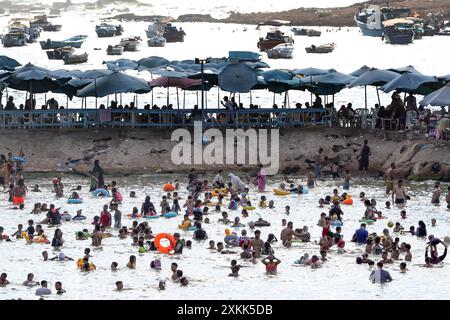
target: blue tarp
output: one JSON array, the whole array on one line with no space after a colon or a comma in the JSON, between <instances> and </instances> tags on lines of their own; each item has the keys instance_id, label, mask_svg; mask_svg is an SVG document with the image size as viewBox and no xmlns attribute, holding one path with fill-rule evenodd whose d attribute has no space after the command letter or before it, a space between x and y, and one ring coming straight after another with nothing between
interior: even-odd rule
<instances>
[{"instance_id":1,"label":"blue tarp","mask_svg":"<svg viewBox=\"0 0 450 320\"><path fill-rule=\"evenodd\" d=\"M149 85L145 80L118 72L115 72L110 74L96 79L85 87L77 91L77 97L87 97L91 96L98 97L103 97L111 94L122 93L145 93L150 91L151 89Z\"/></svg>"},{"instance_id":2,"label":"blue tarp","mask_svg":"<svg viewBox=\"0 0 450 320\"><path fill-rule=\"evenodd\" d=\"M447 85L438 90L435 91L424 97L424 98L421 102L420 100L420 105L427 106L427 105L438 106L450 106L450 84L447 84Z\"/></svg>"}]
</instances>

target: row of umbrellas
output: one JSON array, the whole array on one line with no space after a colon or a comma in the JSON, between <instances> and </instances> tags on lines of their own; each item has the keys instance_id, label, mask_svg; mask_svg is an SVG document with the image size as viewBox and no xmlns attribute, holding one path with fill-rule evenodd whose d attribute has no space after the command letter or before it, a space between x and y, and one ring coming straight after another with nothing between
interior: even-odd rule
<instances>
[{"instance_id":1,"label":"row of umbrellas","mask_svg":"<svg viewBox=\"0 0 450 320\"><path fill-rule=\"evenodd\" d=\"M37 93L53 92L63 93L70 97L102 97L119 93L147 93L154 87L175 87L187 90L200 90L204 75L204 90L208 90L215 86L232 93L244 93L252 90L265 89L278 93L290 90L307 90L319 95L333 95L345 88L373 86L387 93L394 91L425 95L429 95L419 103L427 105L450 105L450 91L449 87L450 75L439 77L424 75L411 66L402 68L383 70L364 66L349 74L345 74L332 69L323 69L311 68L287 70L275 69L262 71L270 66L258 59L258 53L230 52L229 58L209 58L203 65L203 74L200 65L194 60L170 61L161 57L149 57L137 61L125 59L105 62L107 69L96 69L86 71L61 69L53 71L30 64L22 66L15 60L5 56L0 56L0 70L5 70L0 76L0 90L3 85L13 89ZM124 73L125 70L147 71L159 77L149 81Z\"/></svg>"}]
</instances>

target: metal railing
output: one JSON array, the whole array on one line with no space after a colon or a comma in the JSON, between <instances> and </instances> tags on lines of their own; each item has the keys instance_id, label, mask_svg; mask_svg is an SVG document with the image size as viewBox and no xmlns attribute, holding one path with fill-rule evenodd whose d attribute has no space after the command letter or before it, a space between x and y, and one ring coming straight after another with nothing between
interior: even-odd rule
<instances>
[{"instance_id":1,"label":"metal railing","mask_svg":"<svg viewBox=\"0 0 450 320\"><path fill-rule=\"evenodd\" d=\"M193 126L195 120L201 121L201 110L186 109L168 110L122 109L57 109L53 110L0 110L0 129L28 129L51 128L115 128L119 127L140 128L172 128ZM221 109L204 109L205 118L204 123L206 127L234 127L279 128L313 126L332 126L331 117L324 108L315 109L240 109L232 111Z\"/></svg>"}]
</instances>

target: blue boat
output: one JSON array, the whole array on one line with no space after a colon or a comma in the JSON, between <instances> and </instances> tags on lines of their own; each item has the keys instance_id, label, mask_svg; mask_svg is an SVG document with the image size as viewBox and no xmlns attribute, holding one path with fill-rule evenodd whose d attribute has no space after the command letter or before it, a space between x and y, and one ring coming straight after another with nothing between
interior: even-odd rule
<instances>
[{"instance_id":1,"label":"blue boat","mask_svg":"<svg viewBox=\"0 0 450 320\"><path fill-rule=\"evenodd\" d=\"M411 10L408 8L381 8L375 5L372 5L366 8L360 8L358 12L354 15L354 20L364 36L382 37L384 32L383 21L403 17L407 17L411 15Z\"/></svg>"},{"instance_id":2,"label":"blue boat","mask_svg":"<svg viewBox=\"0 0 450 320\"><path fill-rule=\"evenodd\" d=\"M65 47L81 48L82 45L87 37L88 36L83 35L79 35L60 41L56 41L49 39L46 41L40 41L40 45L43 50L48 50L60 48Z\"/></svg>"},{"instance_id":3,"label":"blue boat","mask_svg":"<svg viewBox=\"0 0 450 320\"><path fill-rule=\"evenodd\" d=\"M394 19L388 20L383 22L384 28L384 38L387 43L394 44L407 44L412 43L415 35L414 28L414 21L406 19L396 18L398 19Z\"/></svg>"}]
</instances>

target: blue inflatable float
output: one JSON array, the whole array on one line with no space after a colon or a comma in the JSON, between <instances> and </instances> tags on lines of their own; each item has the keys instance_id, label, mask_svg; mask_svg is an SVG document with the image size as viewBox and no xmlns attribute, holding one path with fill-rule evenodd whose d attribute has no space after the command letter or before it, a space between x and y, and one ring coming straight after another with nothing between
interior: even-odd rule
<instances>
[{"instance_id":1,"label":"blue inflatable float","mask_svg":"<svg viewBox=\"0 0 450 320\"><path fill-rule=\"evenodd\" d=\"M26 163L27 161L27 160L21 157L13 157L12 159L15 161L23 163Z\"/></svg>"},{"instance_id":2,"label":"blue inflatable float","mask_svg":"<svg viewBox=\"0 0 450 320\"><path fill-rule=\"evenodd\" d=\"M177 213L175 212L168 212L162 215L162 216L166 218L172 218L177 216Z\"/></svg>"},{"instance_id":3,"label":"blue inflatable float","mask_svg":"<svg viewBox=\"0 0 450 320\"><path fill-rule=\"evenodd\" d=\"M196 231L197 229L197 227L193 226L192 226L188 228L188 231Z\"/></svg>"},{"instance_id":4,"label":"blue inflatable float","mask_svg":"<svg viewBox=\"0 0 450 320\"><path fill-rule=\"evenodd\" d=\"M342 222L338 220L339 221L333 221L331 224L332 226L337 227L343 226L343 223Z\"/></svg>"},{"instance_id":5,"label":"blue inflatable float","mask_svg":"<svg viewBox=\"0 0 450 320\"><path fill-rule=\"evenodd\" d=\"M69 199L68 198L67 203L72 204L79 204L83 203L82 199Z\"/></svg>"},{"instance_id":6,"label":"blue inflatable float","mask_svg":"<svg viewBox=\"0 0 450 320\"><path fill-rule=\"evenodd\" d=\"M149 216L145 216L145 218L150 219L157 219L160 217L157 215L147 215Z\"/></svg>"},{"instance_id":7,"label":"blue inflatable float","mask_svg":"<svg viewBox=\"0 0 450 320\"><path fill-rule=\"evenodd\" d=\"M98 197L99 194L103 194L104 197L110 197L110 196L109 192L106 189L100 188L97 189L92 192L92 194L93 196Z\"/></svg>"}]
</instances>

